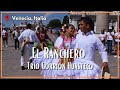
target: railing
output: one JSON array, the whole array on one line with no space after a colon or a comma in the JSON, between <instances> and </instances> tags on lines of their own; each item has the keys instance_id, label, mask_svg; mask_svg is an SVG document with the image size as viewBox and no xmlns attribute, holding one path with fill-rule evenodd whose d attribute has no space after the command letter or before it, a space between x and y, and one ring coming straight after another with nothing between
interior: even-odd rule
<instances>
[{"instance_id":1,"label":"railing","mask_svg":"<svg viewBox=\"0 0 120 90\"><path fill-rule=\"evenodd\" d=\"M72 12L71 10L70 15L84 15L82 14L90 15L94 15L106 13L106 14L109 13L109 15L118 15L118 14L117 10L116 12L102 12L98 11L92 12L82 12L84 11L80 12L81 11L78 12L74 11Z\"/></svg>"}]
</instances>

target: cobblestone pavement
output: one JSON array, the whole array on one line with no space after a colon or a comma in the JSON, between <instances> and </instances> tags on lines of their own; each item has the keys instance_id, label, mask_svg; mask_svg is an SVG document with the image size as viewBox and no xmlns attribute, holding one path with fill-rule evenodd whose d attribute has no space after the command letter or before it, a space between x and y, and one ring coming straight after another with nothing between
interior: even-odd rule
<instances>
[{"instance_id":1,"label":"cobblestone pavement","mask_svg":"<svg viewBox=\"0 0 120 90\"><path fill-rule=\"evenodd\" d=\"M19 77L25 78L29 77L31 78L33 77L34 79L34 76L38 76L36 77L41 76L43 75L40 75L40 71L38 70L31 70L25 69L27 70L21 70L20 63L20 49L18 50L14 50L14 41L9 38L8 47L3 47L2 50L3 48L2 55L2 78L6 77L21 78ZM111 76L116 77L118 76L118 61L120 61L116 59L118 58L114 58L113 55L110 55L109 58L109 64L108 62L111 74ZM97 50L96 53L95 62L100 66L102 65L102 61L98 52ZM52 40L53 41L57 40L55 39L57 38L53 38L53 37L49 32L48 35Z\"/></svg>"}]
</instances>

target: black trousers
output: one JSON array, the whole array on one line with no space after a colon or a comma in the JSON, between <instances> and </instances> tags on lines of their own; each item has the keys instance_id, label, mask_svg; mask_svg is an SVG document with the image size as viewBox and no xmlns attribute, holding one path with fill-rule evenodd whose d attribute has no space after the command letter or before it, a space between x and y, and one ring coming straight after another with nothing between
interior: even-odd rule
<instances>
[{"instance_id":1,"label":"black trousers","mask_svg":"<svg viewBox=\"0 0 120 90\"><path fill-rule=\"evenodd\" d=\"M15 39L15 49L19 48L19 43L18 39L19 38Z\"/></svg>"}]
</instances>

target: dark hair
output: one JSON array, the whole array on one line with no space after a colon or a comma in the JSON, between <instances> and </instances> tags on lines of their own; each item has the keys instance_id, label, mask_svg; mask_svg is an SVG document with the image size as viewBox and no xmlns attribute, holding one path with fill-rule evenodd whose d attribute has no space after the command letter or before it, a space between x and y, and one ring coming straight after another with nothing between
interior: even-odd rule
<instances>
[{"instance_id":1,"label":"dark hair","mask_svg":"<svg viewBox=\"0 0 120 90\"><path fill-rule=\"evenodd\" d=\"M86 22L85 23L90 25L91 30L94 30L94 23L91 18L90 18L86 16L87 17L81 17L80 21Z\"/></svg>"},{"instance_id":2,"label":"dark hair","mask_svg":"<svg viewBox=\"0 0 120 90\"><path fill-rule=\"evenodd\" d=\"M40 30L40 27L38 27L37 30Z\"/></svg>"},{"instance_id":3,"label":"dark hair","mask_svg":"<svg viewBox=\"0 0 120 90\"><path fill-rule=\"evenodd\" d=\"M46 32L44 31L42 31L40 32L46 34Z\"/></svg>"},{"instance_id":4,"label":"dark hair","mask_svg":"<svg viewBox=\"0 0 120 90\"><path fill-rule=\"evenodd\" d=\"M26 29L31 29L32 27L32 25L31 24L27 24Z\"/></svg>"},{"instance_id":5,"label":"dark hair","mask_svg":"<svg viewBox=\"0 0 120 90\"><path fill-rule=\"evenodd\" d=\"M42 27L39 28L43 30L41 31L45 30L44 31L46 30Z\"/></svg>"},{"instance_id":6,"label":"dark hair","mask_svg":"<svg viewBox=\"0 0 120 90\"><path fill-rule=\"evenodd\" d=\"M112 32L112 29L108 29L108 32Z\"/></svg>"},{"instance_id":7,"label":"dark hair","mask_svg":"<svg viewBox=\"0 0 120 90\"><path fill-rule=\"evenodd\" d=\"M71 26L75 27L71 24L66 24L65 29L67 29Z\"/></svg>"},{"instance_id":8,"label":"dark hair","mask_svg":"<svg viewBox=\"0 0 120 90\"><path fill-rule=\"evenodd\" d=\"M101 34L104 34L105 33L104 30L105 29L101 30Z\"/></svg>"},{"instance_id":9,"label":"dark hair","mask_svg":"<svg viewBox=\"0 0 120 90\"><path fill-rule=\"evenodd\" d=\"M66 26L64 28L65 31L64 32L65 34L66 30L67 29L71 26L75 27L73 26L75 25L70 24L66 24Z\"/></svg>"},{"instance_id":10,"label":"dark hair","mask_svg":"<svg viewBox=\"0 0 120 90\"><path fill-rule=\"evenodd\" d=\"M63 29L60 29L60 32L63 32Z\"/></svg>"},{"instance_id":11,"label":"dark hair","mask_svg":"<svg viewBox=\"0 0 120 90\"><path fill-rule=\"evenodd\" d=\"M16 27L16 29L19 29L19 27Z\"/></svg>"}]
</instances>

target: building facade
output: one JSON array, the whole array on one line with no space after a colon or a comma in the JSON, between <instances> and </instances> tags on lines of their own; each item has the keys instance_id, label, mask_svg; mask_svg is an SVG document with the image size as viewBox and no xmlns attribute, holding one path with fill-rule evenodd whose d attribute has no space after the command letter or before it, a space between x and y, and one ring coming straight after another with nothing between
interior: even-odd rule
<instances>
[{"instance_id":1,"label":"building facade","mask_svg":"<svg viewBox=\"0 0 120 90\"><path fill-rule=\"evenodd\" d=\"M117 30L117 26L118 22L117 24L118 20L118 11L114 11L109 13L107 12L71 12L70 15L70 23L74 25L76 29L79 29L78 25L81 17L87 16L91 18L94 22L94 32L96 33L100 33L101 31L101 30L105 29L105 31L109 31L107 30L111 29L116 31Z\"/></svg>"}]
</instances>

